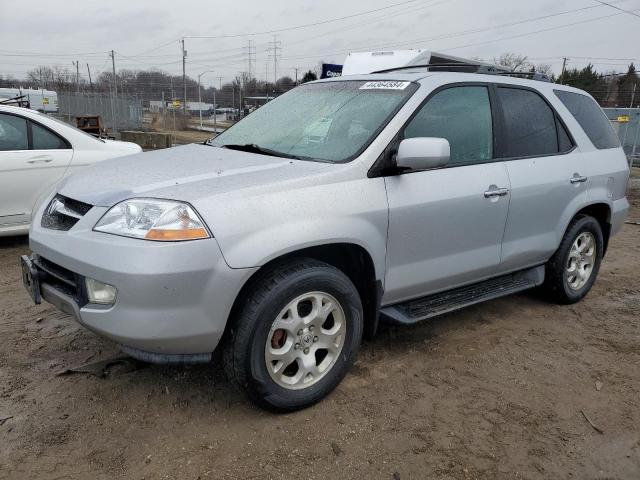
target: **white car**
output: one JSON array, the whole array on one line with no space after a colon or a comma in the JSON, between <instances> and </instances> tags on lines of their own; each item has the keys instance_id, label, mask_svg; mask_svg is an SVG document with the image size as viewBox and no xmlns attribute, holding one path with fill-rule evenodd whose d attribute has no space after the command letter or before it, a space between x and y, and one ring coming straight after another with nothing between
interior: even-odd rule
<instances>
[{"instance_id":1,"label":"white car","mask_svg":"<svg viewBox=\"0 0 640 480\"><path fill-rule=\"evenodd\" d=\"M31 212L38 198L63 178L79 170L102 160L142 152L141 147L134 143L99 139L54 118L29 109L9 106L0 106L0 236L27 234L31 218Z\"/></svg>"}]
</instances>

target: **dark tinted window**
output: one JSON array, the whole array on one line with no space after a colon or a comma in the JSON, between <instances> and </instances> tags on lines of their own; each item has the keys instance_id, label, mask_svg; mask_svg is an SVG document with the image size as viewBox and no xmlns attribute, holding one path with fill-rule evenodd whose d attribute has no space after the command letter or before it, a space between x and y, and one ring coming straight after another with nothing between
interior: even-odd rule
<instances>
[{"instance_id":1,"label":"dark tinted window","mask_svg":"<svg viewBox=\"0 0 640 480\"><path fill-rule=\"evenodd\" d=\"M556 119L556 122L558 134L559 152L566 152L570 150L574 147L573 143L566 129L560 120Z\"/></svg>"},{"instance_id":2,"label":"dark tinted window","mask_svg":"<svg viewBox=\"0 0 640 480\"><path fill-rule=\"evenodd\" d=\"M593 99L585 95L566 91L554 90L556 95L572 114L583 129L596 148L601 149L615 148L620 146L619 140L612 127L610 122L602 110Z\"/></svg>"},{"instance_id":3,"label":"dark tinted window","mask_svg":"<svg viewBox=\"0 0 640 480\"><path fill-rule=\"evenodd\" d=\"M487 88L483 86L464 86L448 88L436 94L427 102L406 127L404 137L408 138L419 137L433 137L444 138L449 141L451 150L450 163L471 163L491 160L493 156L492 147L492 120L490 102Z\"/></svg>"},{"instance_id":4,"label":"dark tinted window","mask_svg":"<svg viewBox=\"0 0 640 480\"><path fill-rule=\"evenodd\" d=\"M65 142L57 135L45 128L37 124L32 122L32 132L33 150L64 149L68 148Z\"/></svg>"},{"instance_id":5,"label":"dark tinted window","mask_svg":"<svg viewBox=\"0 0 640 480\"><path fill-rule=\"evenodd\" d=\"M556 129L556 119L553 111L540 95L532 91L523 89L499 87L497 90L504 117L504 134L501 139L501 156L506 158L553 154L558 152L558 139Z\"/></svg>"},{"instance_id":6,"label":"dark tinted window","mask_svg":"<svg viewBox=\"0 0 640 480\"><path fill-rule=\"evenodd\" d=\"M14 115L0 114L0 151L25 150L29 148L28 144L27 123L25 119Z\"/></svg>"}]
</instances>

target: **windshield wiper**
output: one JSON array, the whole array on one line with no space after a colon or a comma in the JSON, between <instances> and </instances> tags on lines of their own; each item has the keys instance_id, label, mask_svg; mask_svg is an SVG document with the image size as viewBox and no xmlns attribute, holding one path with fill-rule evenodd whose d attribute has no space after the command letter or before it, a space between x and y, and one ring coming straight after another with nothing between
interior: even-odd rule
<instances>
[{"instance_id":1,"label":"windshield wiper","mask_svg":"<svg viewBox=\"0 0 640 480\"><path fill-rule=\"evenodd\" d=\"M226 148L234 150L249 152L284 158L296 159L300 160L302 157L277 151L262 147L258 145L254 144L227 144L219 146L222 148Z\"/></svg>"}]
</instances>

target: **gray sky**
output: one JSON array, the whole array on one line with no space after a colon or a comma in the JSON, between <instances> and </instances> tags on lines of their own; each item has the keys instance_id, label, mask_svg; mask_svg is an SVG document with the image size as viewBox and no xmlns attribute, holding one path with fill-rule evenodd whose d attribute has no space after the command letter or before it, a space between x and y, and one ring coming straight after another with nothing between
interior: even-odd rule
<instances>
[{"instance_id":1,"label":"gray sky","mask_svg":"<svg viewBox=\"0 0 640 480\"><path fill-rule=\"evenodd\" d=\"M105 2L34 0L19 5L3 0L0 4L0 74L23 78L27 71L39 65L61 65L73 68L72 61L80 60L82 77L86 79L86 62L90 65L94 77L111 66L108 50L116 50L116 68L145 69L155 67L170 73L181 73L180 37L186 36L187 73L194 78L206 70L215 70L202 76L204 85L217 84L217 76L229 81L237 72L249 69L247 41L252 44L252 69L256 77L273 79L274 67L268 51L273 34L264 32L278 30L279 54L277 74L294 76L295 66L303 71L317 66L320 61L342 63L347 52L389 49L424 48L465 57L478 56L488 60L504 52L525 54L536 63L549 63L559 73L563 56L571 57L570 66L583 66L590 61L601 71L625 71L630 58L640 63L640 18L591 0L414 0L359 0L355 1L325 0L214 1L112 0ZM617 7L640 14L640 0L606 0ZM188 38L199 36L227 38Z\"/></svg>"}]
</instances>

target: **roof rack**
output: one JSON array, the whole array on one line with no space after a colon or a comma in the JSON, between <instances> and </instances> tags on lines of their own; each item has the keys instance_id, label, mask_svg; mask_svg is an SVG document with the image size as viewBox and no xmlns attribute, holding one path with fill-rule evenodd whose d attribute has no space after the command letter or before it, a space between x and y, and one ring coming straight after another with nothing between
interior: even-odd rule
<instances>
[{"instance_id":1,"label":"roof rack","mask_svg":"<svg viewBox=\"0 0 640 480\"><path fill-rule=\"evenodd\" d=\"M401 70L424 69L431 71L456 72L473 73L516 77L527 77L533 80L548 82L552 81L547 75L536 72L519 72L506 70L505 68L492 65L477 63L460 63L438 63L430 64L408 65L379 70L370 73L387 73Z\"/></svg>"},{"instance_id":2,"label":"roof rack","mask_svg":"<svg viewBox=\"0 0 640 480\"><path fill-rule=\"evenodd\" d=\"M0 99L0 105L6 105L30 108L30 103L26 94L17 96L5 99Z\"/></svg>"}]
</instances>

